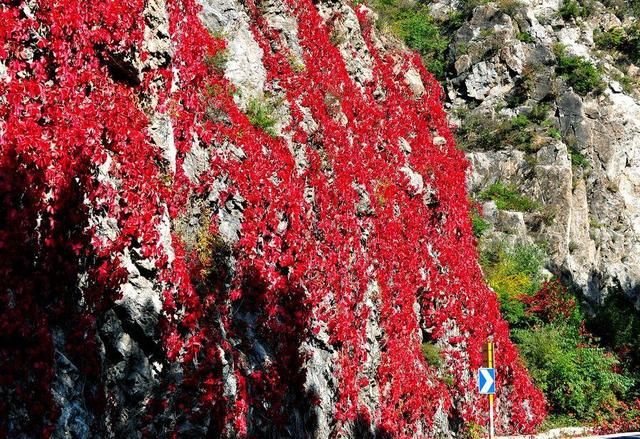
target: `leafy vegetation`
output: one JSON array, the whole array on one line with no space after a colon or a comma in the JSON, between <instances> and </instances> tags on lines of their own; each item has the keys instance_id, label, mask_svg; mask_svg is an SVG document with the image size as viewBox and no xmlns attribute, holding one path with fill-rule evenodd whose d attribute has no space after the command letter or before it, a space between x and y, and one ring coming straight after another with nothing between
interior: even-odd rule
<instances>
[{"instance_id":1,"label":"leafy vegetation","mask_svg":"<svg viewBox=\"0 0 640 439\"><path fill-rule=\"evenodd\" d=\"M510 119L502 117L494 117L488 114L473 114L463 113L458 115L464 122L456 132L457 145L464 150L497 150L508 146L528 152L536 152L536 136L538 125L545 121L549 112L550 106L545 103L540 103Z\"/></svg>"},{"instance_id":2,"label":"leafy vegetation","mask_svg":"<svg viewBox=\"0 0 640 439\"><path fill-rule=\"evenodd\" d=\"M495 150L503 148L509 145L517 149L528 150L530 146L532 138L532 133L528 130L521 129L521 124L526 121L522 118L507 119L497 118L493 118L487 115L467 115L464 120L464 124L456 131L457 141L460 148L464 150L472 150L476 149L485 150Z\"/></svg>"},{"instance_id":3,"label":"leafy vegetation","mask_svg":"<svg viewBox=\"0 0 640 439\"><path fill-rule=\"evenodd\" d=\"M505 249L497 245L484 250L481 259L488 283L497 293L503 315L512 328L512 335L534 380L544 393L551 407L554 418L550 426L573 424L578 421L594 421L609 408L618 406L627 397L635 382L634 378L620 371L620 362L617 356L603 347L596 344L597 340L584 329L585 315L572 294L558 281L543 282L541 273L545 256L543 250L536 245L528 244ZM627 322L622 322L620 326L627 328Z\"/></svg>"},{"instance_id":4,"label":"leafy vegetation","mask_svg":"<svg viewBox=\"0 0 640 439\"><path fill-rule=\"evenodd\" d=\"M501 304L501 310L504 318L513 326L518 326L527 319L525 312L525 305L522 301L521 297L533 295L540 287L542 280L539 273L542 268L545 255L543 250L535 245L519 245L506 249L499 244L495 244L484 250L481 255L481 261L487 281L498 296Z\"/></svg>"},{"instance_id":5,"label":"leafy vegetation","mask_svg":"<svg viewBox=\"0 0 640 439\"><path fill-rule=\"evenodd\" d=\"M516 13L518 9L525 5L519 0L497 0L496 4L500 10L509 15L512 15Z\"/></svg>"},{"instance_id":6,"label":"leafy vegetation","mask_svg":"<svg viewBox=\"0 0 640 439\"><path fill-rule=\"evenodd\" d=\"M631 15L640 16L640 0L602 0L602 2L606 7L614 12L621 19Z\"/></svg>"},{"instance_id":7,"label":"leafy vegetation","mask_svg":"<svg viewBox=\"0 0 640 439\"><path fill-rule=\"evenodd\" d=\"M421 350L424 357L428 364L433 365L437 370L443 366L443 361L441 356L441 352L439 347L432 343L426 342L421 344Z\"/></svg>"},{"instance_id":8,"label":"leafy vegetation","mask_svg":"<svg viewBox=\"0 0 640 439\"><path fill-rule=\"evenodd\" d=\"M508 210L524 212L530 212L539 207L539 204L529 198L520 194L514 185L507 185L499 181L498 181L480 193L479 198L484 201L494 201L498 209L503 210Z\"/></svg>"},{"instance_id":9,"label":"leafy vegetation","mask_svg":"<svg viewBox=\"0 0 640 439\"><path fill-rule=\"evenodd\" d=\"M595 317L589 320L589 329L601 338L601 342L619 355L623 362L622 366L626 373L634 375L636 379L636 383L631 392L634 398L640 398L640 356L640 319L640 315L634 311L635 307L628 297L621 292L614 292L607 297L602 306L598 307Z\"/></svg>"},{"instance_id":10,"label":"leafy vegetation","mask_svg":"<svg viewBox=\"0 0 640 439\"><path fill-rule=\"evenodd\" d=\"M565 0L557 13L565 20L574 19L578 17L588 17L593 12L594 8L594 2L590 0L577 1L575 0Z\"/></svg>"},{"instance_id":11,"label":"leafy vegetation","mask_svg":"<svg viewBox=\"0 0 640 439\"><path fill-rule=\"evenodd\" d=\"M446 53L450 40L443 32L441 25L434 20L429 11L428 7L420 3L412 4L408 2L400 2L393 0L373 0L372 5L380 15L381 22L402 39L411 48L420 53L428 69L439 79L443 79L446 67Z\"/></svg>"},{"instance_id":12,"label":"leafy vegetation","mask_svg":"<svg viewBox=\"0 0 640 439\"><path fill-rule=\"evenodd\" d=\"M482 237L491 227L490 223L483 218L479 212L473 211L471 215L472 225L473 234L478 238Z\"/></svg>"},{"instance_id":13,"label":"leafy vegetation","mask_svg":"<svg viewBox=\"0 0 640 439\"><path fill-rule=\"evenodd\" d=\"M579 168L584 169L588 169L590 166L588 159L580 152L571 146L569 149L570 158L573 166Z\"/></svg>"},{"instance_id":14,"label":"leafy vegetation","mask_svg":"<svg viewBox=\"0 0 640 439\"><path fill-rule=\"evenodd\" d=\"M626 39L626 33L623 27L616 27L604 32L594 32L594 41L597 47L601 49L617 49L623 45Z\"/></svg>"},{"instance_id":15,"label":"leafy vegetation","mask_svg":"<svg viewBox=\"0 0 640 439\"><path fill-rule=\"evenodd\" d=\"M277 105L266 98L261 98L255 97L250 99L247 105L246 113L252 125L262 129L271 136L275 138L276 134L275 127L277 123L275 115Z\"/></svg>"},{"instance_id":16,"label":"leafy vegetation","mask_svg":"<svg viewBox=\"0 0 640 439\"><path fill-rule=\"evenodd\" d=\"M218 50L215 54L211 55L207 55L204 60L206 65L211 68L218 72L223 72L225 68L229 58L229 54L228 50L224 49L225 50Z\"/></svg>"},{"instance_id":17,"label":"leafy vegetation","mask_svg":"<svg viewBox=\"0 0 640 439\"><path fill-rule=\"evenodd\" d=\"M640 24L637 23L627 28L616 27L604 32L594 32L594 42L599 49L606 50L612 50L617 52L629 62L636 63L640 62Z\"/></svg>"},{"instance_id":18,"label":"leafy vegetation","mask_svg":"<svg viewBox=\"0 0 640 439\"><path fill-rule=\"evenodd\" d=\"M578 332L578 327L561 322L553 324L543 324L527 330L514 330L513 336L535 382L545 394L549 403L556 412L572 415L578 419L593 419L604 407L615 403L619 395L623 395L632 384L628 378L614 371L619 362L615 356L601 348L588 344L588 340Z\"/></svg>"},{"instance_id":19,"label":"leafy vegetation","mask_svg":"<svg viewBox=\"0 0 640 439\"><path fill-rule=\"evenodd\" d=\"M604 89L604 83L600 71L592 64L584 58L567 54L565 48L561 45L556 45L555 50L558 63L556 67L556 73L563 77L572 88L579 94L584 96L589 93L601 93Z\"/></svg>"},{"instance_id":20,"label":"leafy vegetation","mask_svg":"<svg viewBox=\"0 0 640 439\"><path fill-rule=\"evenodd\" d=\"M518 40L527 43L533 43L534 41L533 37L532 36L529 32L519 32L517 35Z\"/></svg>"}]
</instances>

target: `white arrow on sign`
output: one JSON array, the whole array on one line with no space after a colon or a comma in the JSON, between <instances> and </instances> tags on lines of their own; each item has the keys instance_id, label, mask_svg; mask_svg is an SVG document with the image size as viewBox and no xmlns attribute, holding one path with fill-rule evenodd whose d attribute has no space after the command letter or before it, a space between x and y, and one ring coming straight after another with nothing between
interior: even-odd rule
<instances>
[{"instance_id":1,"label":"white arrow on sign","mask_svg":"<svg viewBox=\"0 0 640 439\"><path fill-rule=\"evenodd\" d=\"M488 370L484 369L480 369L480 373L481 373L485 380L483 387L481 388L480 393L484 394L489 392L494 383L494 380Z\"/></svg>"}]
</instances>

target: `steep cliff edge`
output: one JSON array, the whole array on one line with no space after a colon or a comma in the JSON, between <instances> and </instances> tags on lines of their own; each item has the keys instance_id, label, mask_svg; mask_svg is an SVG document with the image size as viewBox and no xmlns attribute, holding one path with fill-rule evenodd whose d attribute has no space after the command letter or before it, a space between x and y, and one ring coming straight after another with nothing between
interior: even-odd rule
<instances>
[{"instance_id":1,"label":"steep cliff edge","mask_svg":"<svg viewBox=\"0 0 640 439\"><path fill-rule=\"evenodd\" d=\"M473 424L486 423L486 400L475 393L475 369L483 363L482 346L491 335L499 352L497 414L498 432L532 431L545 416L544 400L528 377L510 340L494 294L483 284L469 218L464 154L455 147L442 105L442 89L417 58L376 33L369 10L335 0L202 1L172 0L89 2L32 1L0 3L0 279L0 434L12 437L412 437L451 436ZM429 364L420 350L424 345L441 353L441 364Z\"/></svg>"}]
</instances>

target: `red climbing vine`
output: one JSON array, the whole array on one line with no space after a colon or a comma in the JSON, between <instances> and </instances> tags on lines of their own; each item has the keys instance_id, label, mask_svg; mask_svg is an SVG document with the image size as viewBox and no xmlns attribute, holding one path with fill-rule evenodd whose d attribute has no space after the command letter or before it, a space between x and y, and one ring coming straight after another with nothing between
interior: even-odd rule
<instances>
[{"instance_id":1,"label":"red climbing vine","mask_svg":"<svg viewBox=\"0 0 640 439\"><path fill-rule=\"evenodd\" d=\"M505 394L500 431L532 431L545 415L544 401L519 361L493 293L483 283L470 224L465 186L466 159L455 147L442 105L442 88L415 55L378 47L367 9L356 10L363 37L361 48L338 49L330 38L345 13L323 18L311 0L285 0L281 7L297 22L298 56L253 0L245 2L252 33L263 53L267 93L277 97L284 122L275 136L251 124L231 83L210 60L226 50L224 39L211 36L198 19L198 8L192 0L166 1L171 53L166 64L152 65L145 44L145 1L121 0L92 4L75 0L39 1L32 10L28 2L0 2L0 196L4 209L0 215L0 338L0 418L11 421L13 433L50 435L59 415L51 395L55 350L63 350L88 378L84 396L95 409L119 410L101 383L103 371L97 337L101 316L112 308L128 275L120 260L131 248L154 263L155 281L162 289L161 348L166 369L180 367L180 374L165 377L160 393L146 402L146 433L166 427L153 419L171 410L181 413L177 422L204 423L220 435L254 436L261 426L250 424L251 413L262 412L276 428L288 422L292 408L326 399L306 385L305 367L315 352L301 346L321 339L335 354L336 395L333 414L341 430L361 419L398 438L430 433L438 411L462 422L483 422L486 403L474 393L473 370L482 364L482 343L492 334L501 353L498 371L498 400ZM149 133L150 117L163 114L171 128L174 153L153 142ZM426 338L442 346L448 380L422 357L420 345ZM344 57L360 57L371 73L356 81ZM196 217L202 239L196 244L176 226ZM207 165L197 174L188 168L196 148L206 151ZM404 76L409 69L419 74L425 90L417 97ZM379 359L372 358L370 334L372 324L380 327ZM227 215L240 216L236 239L227 234ZM173 225L170 238L160 232L166 222ZM363 392L376 395L365 404Z\"/></svg>"}]
</instances>

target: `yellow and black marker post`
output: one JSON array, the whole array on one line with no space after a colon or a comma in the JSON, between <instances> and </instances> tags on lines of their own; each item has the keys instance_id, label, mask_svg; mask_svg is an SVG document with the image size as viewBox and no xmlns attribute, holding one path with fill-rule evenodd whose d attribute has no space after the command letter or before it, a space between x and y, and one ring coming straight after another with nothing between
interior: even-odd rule
<instances>
[{"instance_id":1,"label":"yellow and black marker post","mask_svg":"<svg viewBox=\"0 0 640 439\"><path fill-rule=\"evenodd\" d=\"M494 394L490 393L488 396L489 400L489 429L490 439L494 439L495 435L494 422ZM487 356L488 368L494 369L494 345L492 337L490 337L487 344Z\"/></svg>"}]
</instances>

